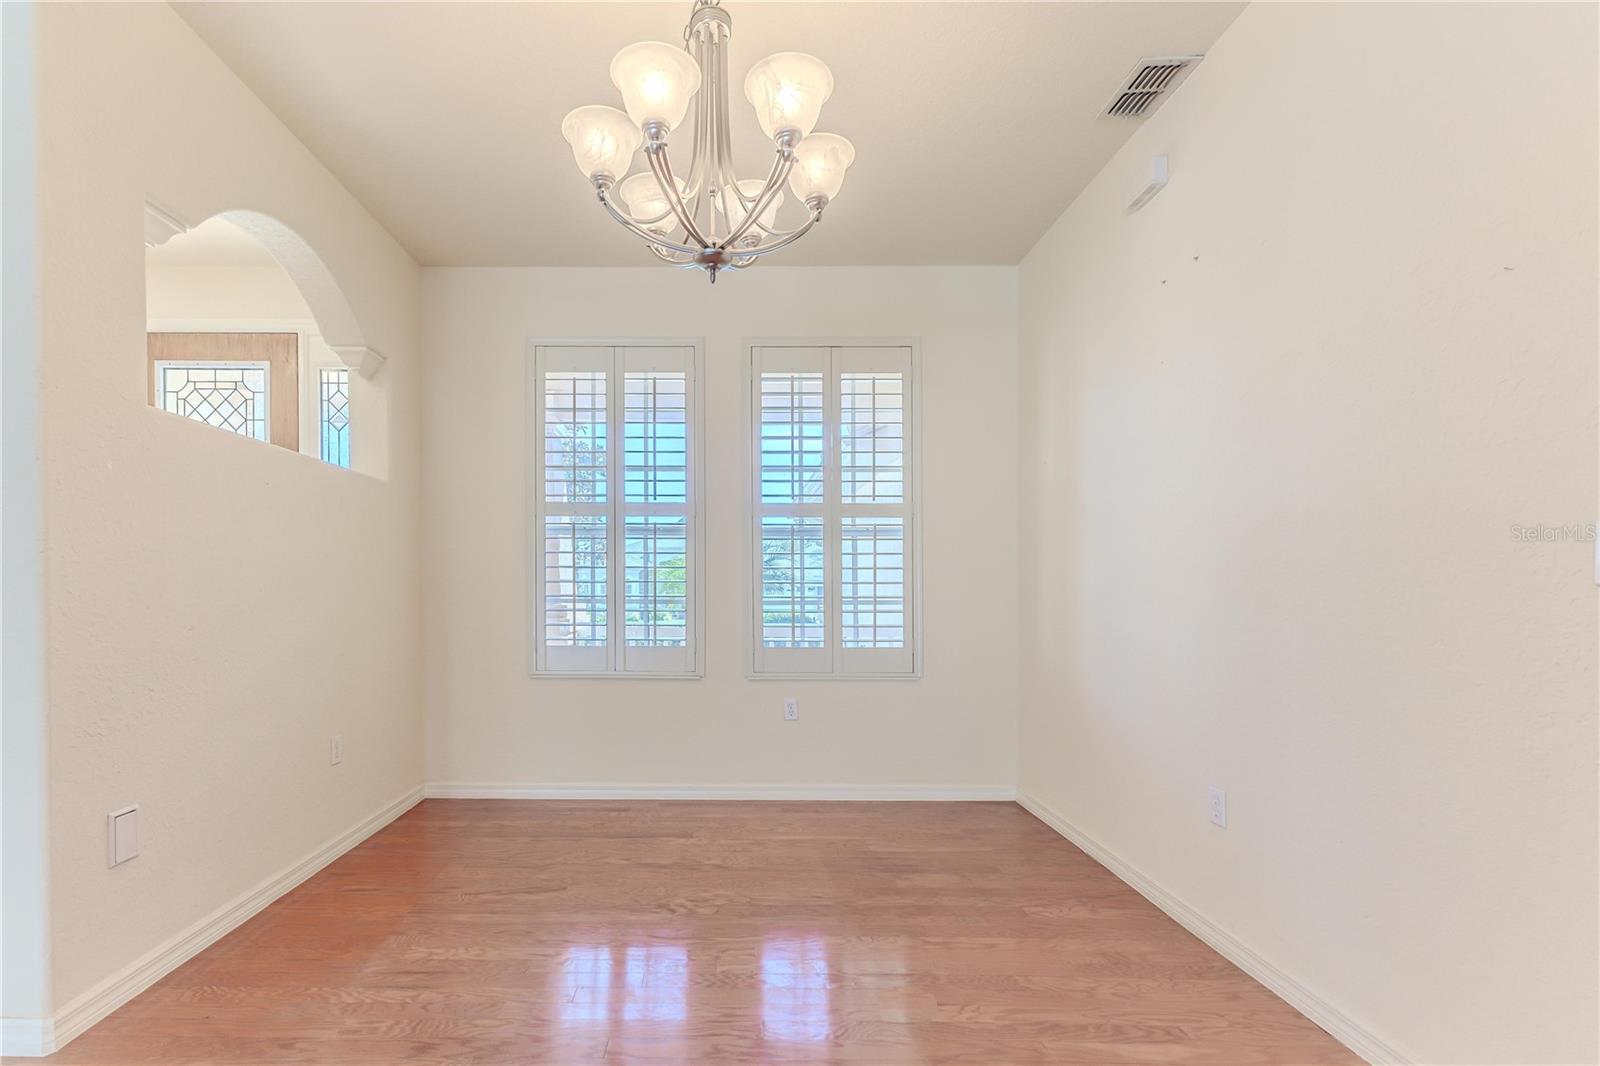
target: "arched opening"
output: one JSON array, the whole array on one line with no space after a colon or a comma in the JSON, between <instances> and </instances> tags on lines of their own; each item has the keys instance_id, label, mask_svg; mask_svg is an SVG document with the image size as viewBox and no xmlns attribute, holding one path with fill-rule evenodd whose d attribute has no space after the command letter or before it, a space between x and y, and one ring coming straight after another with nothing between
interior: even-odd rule
<instances>
[{"instance_id":1,"label":"arched opening","mask_svg":"<svg viewBox=\"0 0 1600 1066\"><path fill-rule=\"evenodd\" d=\"M147 398L152 407L227 432L302 453L333 465L378 474L383 473L383 389L372 381L384 362L367 344L344 295L321 258L291 228L259 212L230 210L189 228L154 207L147 208L146 244Z\"/></svg>"}]
</instances>

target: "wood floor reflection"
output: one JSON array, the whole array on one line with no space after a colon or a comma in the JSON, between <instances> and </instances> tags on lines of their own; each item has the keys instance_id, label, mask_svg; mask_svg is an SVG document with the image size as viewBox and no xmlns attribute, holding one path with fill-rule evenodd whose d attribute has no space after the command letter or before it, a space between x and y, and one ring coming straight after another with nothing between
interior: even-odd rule
<instances>
[{"instance_id":1,"label":"wood floor reflection","mask_svg":"<svg viewBox=\"0 0 1600 1066\"><path fill-rule=\"evenodd\" d=\"M85 1064L360 1063L657 1063L1288 1064L1357 1063L1357 1058L1043 825L1013 804L426 801L45 1062Z\"/></svg>"}]
</instances>

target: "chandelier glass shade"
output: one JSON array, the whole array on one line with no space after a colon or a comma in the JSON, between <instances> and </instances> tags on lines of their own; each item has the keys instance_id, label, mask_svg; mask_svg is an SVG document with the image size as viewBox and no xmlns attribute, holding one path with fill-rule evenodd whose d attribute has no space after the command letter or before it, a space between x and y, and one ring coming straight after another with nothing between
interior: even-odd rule
<instances>
[{"instance_id":1,"label":"chandelier glass shade","mask_svg":"<svg viewBox=\"0 0 1600 1066\"><path fill-rule=\"evenodd\" d=\"M742 269L807 234L838 193L856 152L850 142L837 134L812 132L833 89L833 76L821 59L799 52L778 53L755 63L744 80L744 93L775 153L767 177L739 179L732 166L727 58L732 21L719 0L695 0L681 47L651 40L630 45L616 54L609 71L626 111L598 104L576 108L565 116L561 128L581 172L589 179L604 210L661 259L680 267L703 269L714 283L718 272ZM775 225L786 185L808 215L798 226L785 232ZM680 178L667 156L669 138L690 145L690 164ZM644 169L628 174L642 146ZM677 132L692 120L687 137Z\"/></svg>"},{"instance_id":2,"label":"chandelier glass shade","mask_svg":"<svg viewBox=\"0 0 1600 1066\"><path fill-rule=\"evenodd\" d=\"M643 136L626 114L612 107L592 105L571 111L563 121L563 134L571 145L575 160L580 169L592 175L606 175L613 178L628 171L633 155L642 143Z\"/></svg>"}]
</instances>

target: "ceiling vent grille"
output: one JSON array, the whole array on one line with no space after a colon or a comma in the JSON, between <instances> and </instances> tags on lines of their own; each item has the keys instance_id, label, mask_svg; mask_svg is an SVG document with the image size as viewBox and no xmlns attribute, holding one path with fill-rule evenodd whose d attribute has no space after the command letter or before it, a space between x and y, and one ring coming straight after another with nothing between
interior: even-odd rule
<instances>
[{"instance_id":1,"label":"ceiling vent grille","mask_svg":"<svg viewBox=\"0 0 1600 1066\"><path fill-rule=\"evenodd\" d=\"M1203 56L1197 55L1146 57L1137 62L1121 87L1106 107L1105 115L1117 117L1142 117L1152 112L1185 78Z\"/></svg>"}]
</instances>

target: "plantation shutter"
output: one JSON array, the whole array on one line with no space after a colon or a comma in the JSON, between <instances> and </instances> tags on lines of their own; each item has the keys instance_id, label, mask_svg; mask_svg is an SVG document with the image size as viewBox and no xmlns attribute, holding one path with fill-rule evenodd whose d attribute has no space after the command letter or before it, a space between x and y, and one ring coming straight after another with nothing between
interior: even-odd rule
<instances>
[{"instance_id":1,"label":"plantation shutter","mask_svg":"<svg viewBox=\"0 0 1600 1066\"><path fill-rule=\"evenodd\" d=\"M621 349L623 444L622 624L621 669L632 672L689 672L694 664L690 621L693 595L689 578L690 546L696 539L691 510L690 443L690 408L693 366L691 349L632 347Z\"/></svg>"},{"instance_id":2,"label":"plantation shutter","mask_svg":"<svg viewBox=\"0 0 1600 1066\"><path fill-rule=\"evenodd\" d=\"M912 547L915 542L911 485L911 348L904 346L815 347L773 344L751 348L752 469L754 570L752 669L756 674L909 675L915 671Z\"/></svg>"},{"instance_id":3,"label":"plantation shutter","mask_svg":"<svg viewBox=\"0 0 1600 1066\"><path fill-rule=\"evenodd\" d=\"M532 539L532 670L537 673L618 674L693 674L697 668L698 554L695 410L695 348L687 345L536 345L531 363Z\"/></svg>"}]
</instances>

